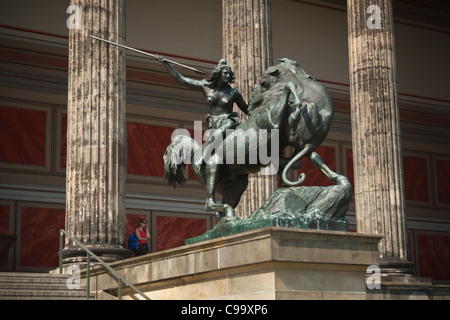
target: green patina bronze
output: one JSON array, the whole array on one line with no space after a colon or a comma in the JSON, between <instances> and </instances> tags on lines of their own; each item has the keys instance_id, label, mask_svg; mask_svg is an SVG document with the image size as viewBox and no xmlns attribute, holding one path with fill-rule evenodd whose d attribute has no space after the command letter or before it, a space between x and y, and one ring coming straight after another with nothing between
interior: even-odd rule
<instances>
[{"instance_id":1,"label":"green patina bronze","mask_svg":"<svg viewBox=\"0 0 450 320\"><path fill-rule=\"evenodd\" d=\"M351 187L347 178L332 171L323 162L316 150L326 137L331 126L334 111L332 101L326 88L306 73L296 61L284 58L278 65L270 67L262 74L260 82L254 89L248 107L240 98L235 101L240 108L248 112L248 119L244 121L235 121L234 130L225 134L225 130L219 128L220 139L212 137L201 146L189 137L182 135L176 136L168 147L164 156L166 174L165 178L172 186L186 182L182 172L186 162L191 163L198 181L206 186L207 196L205 210L218 212L219 222L213 229L199 237L187 239L185 243L192 243L267 226L339 230L348 230L348 223L345 217L351 196ZM256 132L261 129L266 129L265 143L269 154L276 151L281 155L283 149L291 145L295 150L290 158L280 158L278 172L283 184L290 188L282 188L273 193L266 202L247 219L240 219L235 216L234 210L247 186L249 174L256 173L271 164L262 162L257 155L256 160L250 161L251 153L259 152L258 146L261 141L259 135L249 135L243 144L236 143L238 135L252 130ZM177 73L165 62L170 72L176 79L190 87L194 83L196 88L204 91L208 106L214 111L214 97L218 97L227 102L228 112L224 111L222 116L229 119L228 113L230 98L241 96L226 83L227 76L219 85L209 79L193 82ZM304 157L310 158L335 185L327 187L298 187L305 179L305 173L300 174L298 181L292 182L286 177L289 169L300 169L301 161ZM221 156L228 161L206 161L205 154L211 155L211 145L216 150L221 149ZM245 162L237 160L238 149L245 150ZM222 202L218 203L215 199L215 192L222 194ZM222 60L216 71L226 63ZM232 72L227 66L225 73ZM278 139L273 145L271 139ZM277 150L270 149L274 144ZM277 135L272 134L276 128Z\"/></svg>"},{"instance_id":2,"label":"green patina bronze","mask_svg":"<svg viewBox=\"0 0 450 320\"><path fill-rule=\"evenodd\" d=\"M338 185L326 187L300 187L282 188L275 191L258 210L254 211L250 217L246 219L237 219L233 220L225 219L221 219L214 228L200 236L191 238L185 240L185 244L191 244L233 234L270 226L322 230L349 231L348 221L345 217L348 207L348 203L352 197L351 190L348 180L344 177L338 181Z\"/></svg>"}]
</instances>

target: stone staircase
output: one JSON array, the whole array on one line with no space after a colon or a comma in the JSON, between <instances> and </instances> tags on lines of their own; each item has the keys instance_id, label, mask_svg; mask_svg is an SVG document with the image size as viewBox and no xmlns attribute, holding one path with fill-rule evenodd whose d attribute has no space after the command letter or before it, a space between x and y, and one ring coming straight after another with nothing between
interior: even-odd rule
<instances>
[{"instance_id":1,"label":"stone staircase","mask_svg":"<svg viewBox=\"0 0 450 320\"><path fill-rule=\"evenodd\" d=\"M79 289L69 289L67 283L68 275L51 274L43 273L29 273L7 272L0 272L0 300L86 300L86 289L82 287ZM91 292L91 298L95 297Z\"/></svg>"}]
</instances>

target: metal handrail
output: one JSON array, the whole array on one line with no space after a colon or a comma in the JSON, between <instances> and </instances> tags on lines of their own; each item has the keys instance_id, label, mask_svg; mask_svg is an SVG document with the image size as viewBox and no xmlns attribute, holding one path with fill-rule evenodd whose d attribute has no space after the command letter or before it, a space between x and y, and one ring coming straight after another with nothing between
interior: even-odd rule
<instances>
[{"instance_id":1,"label":"metal handrail","mask_svg":"<svg viewBox=\"0 0 450 320\"><path fill-rule=\"evenodd\" d=\"M124 283L146 299L146 300L150 300L150 298L114 270L96 255L72 236L64 230L60 228L60 240L59 263L59 270L62 275L62 264L63 236L64 234L70 238L73 241L82 249L87 252L87 274L86 278L87 284L87 290L86 294L88 300L90 297L90 258L91 256L97 260L100 264L113 274L117 278L118 284L118 299L121 300L122 298L122 283Z\"/></svg>"}]
</instances>

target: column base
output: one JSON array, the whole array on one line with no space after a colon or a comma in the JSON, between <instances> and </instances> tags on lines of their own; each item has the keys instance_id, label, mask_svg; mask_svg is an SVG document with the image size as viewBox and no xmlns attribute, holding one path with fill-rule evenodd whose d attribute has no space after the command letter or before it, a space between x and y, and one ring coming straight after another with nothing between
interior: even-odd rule
<instances>
[{"instance_id":1,"label":"column base","mask_svg":"<svg viewBox=\"0 0 450 320\"><path fill-rule=\"evenodd\" d=\"M379 266L381 270L381 274L384 276L404 275L413 275L414 271L414 264L410 261L405 259L393 257L387 257L379 259Z\"/></svg>"},{"instance_id":2,"label":"column base","mask_svg":"<svg viewBox=\"0 0 450 320\"><path fill-rule=\"evenodd\" d=\"M118 245L86 245L86 247L96 255L100 257L105 263L108 263L128 258L132 256L132 251L129 250ZM63 249L63 265L78 263L85 264L87 260L87 255L86 251L80 248L81 247L70 247ZM95 258L91 257L91 261L96 264Z\"/></svg>"}]
</instances>

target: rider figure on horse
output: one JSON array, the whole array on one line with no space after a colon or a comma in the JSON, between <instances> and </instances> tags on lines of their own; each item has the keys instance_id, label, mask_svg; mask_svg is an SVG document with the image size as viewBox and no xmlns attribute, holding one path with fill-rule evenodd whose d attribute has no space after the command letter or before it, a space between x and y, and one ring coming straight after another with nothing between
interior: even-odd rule
<instances>
[{"instance_id":1,"label":"rider figure on horse","mask_svg":"<svg viewBox=\"0 0 450 320\"><path fill-rule=\"evenodd\" d=\"M183 85L191 89L202 91L210 114L206 116L207 129L214 129L219 131L206 138L206 142L203 146L213 145L214 137L219 133L224 139L228 129L234 129L242 122L237 113L233 112L234 103L248 116L248 106L239 92L229 85L234 82L234 74L225 59L221 59L215 69L211 72L210 77L202 80L196 80L185 77L178 72L166 61L160 56L155 56L156 60L163 63L171 76ZM208 196L205 206L205 211L221 211L223 205L216 203L215 196L216 183L220 178L222 173L219 168L220 162L213 161L204 166L205 175L204 173L206 187ZM191 164L194 170L200 172L204 164L203 160L201 161L194 160ZM233 211L231 207L227 205L229 211Z\"/></svg>"},{"instance_id":2,"label":"rider figure on horse","mask_svg":"<svg viewBox=\"0 0 450 320\"><path fill-rule=\"evenodd\" d=\"M234 74L225 59L221 59L215 69L211 72L210 77L202 80L196 80L185 77L178 72L165 60L160 56L155 56L156 60L163 63L167 69L170 75L180 83L185 86L192 89L202 91L209 111L209 113L206 118L207 125L207 129L219 129L223 134L228 129L234 129L242 122L237 113L233 112L233 105L235 104L246 114L248 114L248 106L239 92L230 86L235 80Z\"/></svg>"}]
</instances>

